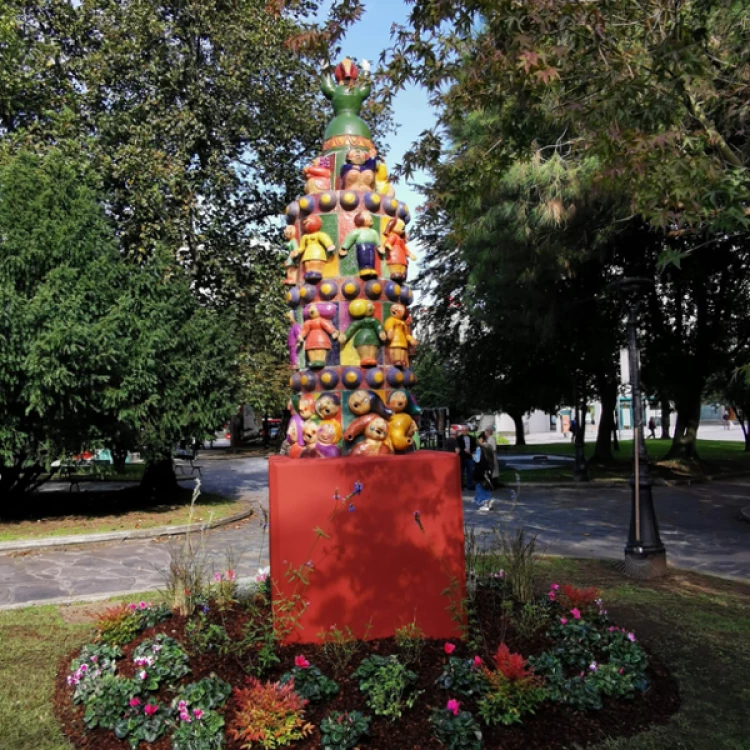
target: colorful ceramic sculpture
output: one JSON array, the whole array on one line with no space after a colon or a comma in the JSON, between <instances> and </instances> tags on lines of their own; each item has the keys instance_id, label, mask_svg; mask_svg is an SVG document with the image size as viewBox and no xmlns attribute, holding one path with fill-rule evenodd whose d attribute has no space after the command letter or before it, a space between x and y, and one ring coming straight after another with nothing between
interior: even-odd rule
<instances>
[{"instance_id":1,"label":"colorful ceramic sculpture","mask_svg":"<svg viewBox=\"0 0 750 750\"><path fill-rule=\"evenodd\" d=\"M376 416L365 425L363 432L364 440L356 444L352 450L350 455L357 456L372 456L392 453L392 451L388 443L388 422L382 418Z\"/></svg>"},{"instance_id":2,"label":"colorful ceramic sculpture","mask_svg":"<svg viewBox=\"0 0 750 750\"><path fill-rule=\"evenodd\" d=\"M347 255L352 246L356 244L357 258L360 277L370 279L378 277L375 265L376 251L385 252L379 247L380 235L377 230L373 229L373 218L369 212L363 211L355 215L354 223L357 228L348 233L341 246L338 254L343 257Z\"/></svg>"},{"instance_id":3,"label":"colorful ceramic sculpture","mask_svg":"<svg viewBox=\"0 0 750 750\"><path fill-rule=\"evenodd\" d=\"M346 162L340 171L341 189L359 191L371 191L375 190L377 163L375 158L375 149L366 150L359 148L351 148L346 155Z\"/></svg>"},{"instance_id":4,"label":"colorful ceramic sculpture","mask_svg":"<svg viewBox=\"0 0 750 750\"><path fill-rule=\"evenodd\" d=\"M323 393L317 400L315 406L316 413L321 420L333 420L338 416L340 409L340 399L335 393Z\"/></svg>"},{"instance_id":5,"label":"colorful ceramic sculpture","mask_svg":"<svg viewBox=\"0 0 750 750\"><path fill-rule=\"evenodd\" d=\"M375 187L378 194L389 197L393 197L395 194L395 190L389 181L388 174L388 170L385 162L381 161L378 164L375 175Z\"/></svg>"},{"instance_id":6,"label":"colorful ceramic sculpture","mask_svg":"<svg viewBox=\"0 0 750 750\"><path fill-rule=\"evenodd\" d=\"M385 239L382 247L392 280L402 282L406 280L408 269L408 259L416 260L416 256L406 247L405 222L399 218L393 218L387 223L385 231Z\"/></svg>"},{"instance_id":7,"label":"colorful ceramic sculpture","mask_svg":"<svg viewBox=\"0 0 750 750\"><path fill-rule=\"evenodd\" d=\"M305 354L308 368L319 369L325 367L327 354L331 347L330 336L338 337L338 332L330 321L321 317L316 304L308 305L307 312L308 317L301 329L300 336L300 342L304 342Z\"/></svg>"},{"instance_id":8,"label":"colorful ceramic sculpture","mask_svg":"<svg viewBox=\"0 0 750 750\"><path fill-rule=\"evenodd\" d=\"M290 311L288 315L291 324L288 335L287 344L289 351L290 366L294 369L299 369L299 358L297 348L302 327L296 320L294 313Z\"/></svg>"},{"instance_id":9,"label":"colorful ceramic sculpture","mask_svg":"<svg viewBox=\"0 0 750 750\"><path fill-rule=\"evenodd\" d=\"M378 350L382 342L386 340L386 334L380 321L374 317L375 311L373 303L368 301L362 306L358 304L361 300L350 303L349 308L350 315L356 318L347 329L343 336L342 341L347 342L352 339L360 358L360 366L365 367L372 367L377 365Z\"/></svg>"},{"instance_id":10,"label":"colorful ceramic sculpture","mask_svg":"<svg viewBox=\"0 0 750 750\"><path fill-rule=\"evenodd\" d=\"M335 251L335 246L329 235L321 231L322 222L319 216L313 215L307 217L301 222L305 233L302 238L296 251L292 254L296 257L300 254L305 281L316 283L321 280L323 271L328 255Z\"/></svg>"},{"instance_id":11,"label":"colorful ceramic sculpture","mask_svg":"<svg viewBox=\"0 0 750 750\"><path fill-rule=\"evenodd\" d=\"M288 253L285 263L285 277L284 284L290 286L295 286L298 282L299 266L298 255L298 243L296 239L296 232L294 226L287 226L284 230L284 236L287 241L285 247Z\"/></svg>"},{"instance_id":12,"label":"colorful ceramic sculpture","mask_svg":"<svg viewBox=\"0 0 750 750\"><path fill-rule=\"evenodd\" d=\"M417 432L417 427L413 419L407 413L396 413L391 419L389 423L389 439L394 450L401 452L405 452L412 448L414 443L413 436Z\"/></svg>"},{"instance_id":13,"label":"colorful ceramic sculpture","mask_svg":"<svg viewBox=\"0 0 750 750\"><path fill-rule=\"evenodd\" d=\"M325 458L331 458L340 457L341 451L338 445L342 438L342 432L340 424L336 421L332 419L320 423L317 434L315 448L318 457Z\"/></svg>"},{"instance_id":14,"label":"colorful ceramic sculpture","mask_svg":"<svg viewBox=\"0 0 750 750\"><path fill-rule=\"evenodd\" d=\"M322 193L331 189L331 158L321 156L313 159L312 163L303 169L303 173L306 179L305 190L305 194L313 194Z\"/></svg>"},{"instance_id":15,"label":"colorful ceramic sculpture","mask_svg":"<svg viewBox=\"0 0 750 750\"><path fill-rule=\"evenodd\" d=\"M371 391L363 390L357 390L348 397L347 404L351 413L356 416L362 416L370 413L374 413L386 419L390 419L393 413L391 409L386 406L381 398L378 394Z\"/></svg>"},{"instance_id":16,"label":"colorful ceramic sculpture","mask_svg":"<svg viewBox=\"0 0 750 750\"><path fill-rule=\"evenodd\" d=\"M413 336L406 322L407 312L405 307L400 304L392 304L390 311L390 317L386 320L384 327L388 342L387 346L391 363L397 367L406 368L410 365L408 353L410 347L416 346L417 342Z\"/></svg>"},{"instance_id":17,"label":"colorful ceramic sculpture","mask_svg":"<svg viewBox=\"0 0 750 750\"><path fill-rule=\"evenodd\" d=\"M293 458L299 458L304 447L303 430L303 420L298 414L292 414L286 436L286 441L289 447L287 454Z\"/></svg>"}]
</instances>

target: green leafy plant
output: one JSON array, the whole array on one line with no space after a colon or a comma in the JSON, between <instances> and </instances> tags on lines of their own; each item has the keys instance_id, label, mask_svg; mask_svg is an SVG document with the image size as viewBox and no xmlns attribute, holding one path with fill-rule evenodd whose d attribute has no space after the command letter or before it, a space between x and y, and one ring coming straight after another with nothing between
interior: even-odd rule
<instances>
[{"instance_id":1,"label":"green leafy plant","mask_svg":"<svg viewBox=\"0 0 750 750\"><path fill-rule=\"evenodd\" d=\"M358 711L346 712L335 711L323 719L320 725L321 737L321 743L323 750L351 750L356 747L360 739L369 732L371 718Z\"/></svg>"},{"instance_id":2,"label":"green leafy plant","mask_svg":"<svg viewBox=\"0 0 750 750\"><path fill-rule=\"evenodd\" d=\"M545 690L548 698L552 701L569 705L575 709L580 711L601 709L602 704L601 695L596 683L588 679L585 671L566 677L566 669L560 657L551 651L547 651L536 657L530 657L529 661L533 664L535 673L545 678Z\"/></svg>"},{"instance_id":3,"label":"green leafy plant","mask_svg":"<svg viewBox=\"0 0 750 750\"><path fill-rule=\"evenodd\" d=\"M527 666L527 661L522 655L511 653L505 643L501 643L495 655L496 670L483 669L488 685L488 689L479 702L479 710L485 723L489 725L501 724L508 725L521 722L523 716L534 712L537 707L546 697L542 679L534 674L532 667Z\"/></svg>"},{"instance_id":4,"label":"green leafy plant","mask_svg":"<svg viewBox=\"0 0 750 750\"><path fill-rule=\"evenodd\" d=\"M177 708L182 701L192 709L196 708L205 711L222 707L225 703L232 691L231 685L212 674L211 676L202 679L197 682L189 684L181 688L179 692L172 702L172 707Z\"/></svg>"},{"instance_id":5,"label":"green leafy plant","mask_svg":"<svg viewBox=\"0 0 750 750\"><path fill-rule=\"evenodd\" d=\"M280 659L277 653L277 645L280 636L277 631L275 618L271 614L265 594L258 594L248 603L250 617L243 627L241 639L236 643L236 653L241 660L245 671L256 676L260 676L270 669L280 664Z\"/></svg>"},{"instance_id":6,"label":"green leafy plant","mask_svg":"<svg viewBox=\"0 0 750 750\"><path fill-rule=\"evenodd\" d=\"M237 708L228 731L231 737L242 744L242 748L250 748L256 743L265 748L275 748L285 746L310 734L314 726L304 721L304 707L308 702L294 692L294 685L292 681L284 685L269 682L263 683L253 677L246 677L247 686L243 688L234 688Z\"/></svg>"},{"instance_id":7,"label":"green leafy plant","mask_svg":"<svg viewBox=\"0 0 750 750\"><path fill-rule=\"evenodd\" d=\"M84 699L84 723L87 729L93 729L99 727L106 729L113 729L117 721L121 719L128 708L131 701L137 699L141 692L142 684L132 679L120 678L111 673L107 673L103 675L94 688Z\"/></svg>"},{"instance_id":8,"label":"green leafy plant","mask_svg":"<svg viewBox=\"0 0 750 750\"><path fill-rule=\"evenodd\" d=\"M340 628L335 625L330 627L328 631L323 631L317 634L323 645L323 652L335 675L339 676L345 673L353 659L362 647L362 641L357 640L349 627Z\"/></svg>"},{"instance_id":9,"label":"green leafy plant","mask_svg":"<svg viewBox=\"0 0 750 750\"><path fill-rule=\"evenodd\" d=\"M295 659L295 666L292 671L284 673L279 681L282 686L293 681L295 693L312 702L319 702L330 699L338 693L340 685L323 674L319 668L309 663L304 656L298 655Z\"/></svg>"},{"instance_id":10,"label":"green leafy plant","mask_svg":"<svg viewBox=\"0 0 750 750\"><path fill-rule=\"evenodd\" d=\"M510 587L513 597L522 604L533 601L538 568L538 554L536 550L536 536L527 537L526 532L519 528L513 536L495 529L493 530L500 545L504 574L504 581Z\"/></svg>"},{"instance_id":11,"label":"green leafy plant","mask_svg":"<svg viewBox=\"0 0 750 750\"><path fill-rule=\"evenodd\" d=\"M225 722L223 717L215 711L209 710L193 709L180 712L172 737L172 750L221 750L224 746L224 728Z\"/></svg>"},{"instance_id":12,"label":"green leafy plant","mask_svg":"<svg viewBox=\"0 0 750 750\"><path fill-rule=\"evenodd\" d=\"M159 634L153 639L143 641L134 651L133 660L137 668L136 673L136 679L140 681L146 690L157 690L162 682L172 684L190 672L189 657L177 641L163 634Z\"/></svg>"},{"instance_id":13,"label":"green leafy plant","mask_svg":"<svg viewBox=\"0 0 750 750\"><path fill-rule=\"evenodd\" d=\"M127 605L128 609L131 613L133 617L137 620L140 630L144 630L153 627L171 617L173 613L169 606L164 603L159 603L154 606L151 602L141 601L137 603L134 602Z\"/></svg>"},{"instance_id":14,"label":"green leafy plant","mask_svg":"<svg viewBox=\"0 0 750 750\"><path fill-rule=\"evenodd\" d=\"M394 721L402 715L404 708L411 708L422 691L410 691L411 686L417 681L417 675L400 662L396 656L383 657L376 655L365 658L354 673L355 677L359 678L359 689L366 694L368 704L373 710L375 714L389 717Z\"/></svg>"},{"instance_id":15,"label":"green leafy plant","mask_svg":"<svg viewBox=\"0 0 750 750\"><path fill-rule=\"evenodd\" d=\"M445 665L441 674L436 680L436 684L445 689L459 695L469 697L483 694L489 687L481 668L483 663L480 657L476 656L472 659L463 659L456 657L450 657Z\"/></svg>"},{"instance_id":16,"label":"green leafy plant","mask_svg":"<svg viewBox=\"0 0 750 750\"><path fill-rule=\"evenodd\" d=\"M208 614L208 609L206 605L204 609L200 609L187 623L185 629L185 635L189 649L194 653L202 654L213 650L222 655L227 655L236 647L223 625L211 621Z\"/></svg>"},{"instance_id":17,"label":"green leafy plant","mask_svg":"<svg viewBox=\"0 0 750 750\"><path fill-rule=\"evenodd\" d=\"M425 636L423 631L415 621L413 621L395 630L395 639L404 663L409 664L415 664L420 662L421 656L425 643Z\"/></svg>"},{"instance_id":18,"label":"green leafy plant","mask_svg":"<svg viewBox=\"0 0 750 750\"><path fill-rule=\"evenodd\" d=\"M142 741L150 745L166 732L168 715L154 702L142 702L139 697L134 697L129 702L121 717L115 722L113 728L115 736L119 739L128 741L131 748L135 750Z\"/></svg>"},{"instance_id":19,"label":"green leafy plant","mask_svg":"<svg viewBox=\"0 0 750 750\"><path fill-rule=\"evenodd\" d=\"M544 603L537 603L527 602L518 609L514 611L511 617L515 631L523 637L528 638L547 628L550 621L550 611L548 606Z\"/></svg>"},{"instance_id":20,"label":"green leafy plant","mask_svg":"<svg viewBox=\"0 0 750 750\"><path fill-rule=\"evenodd\" d=\"M461 711L459 702L455 700L449 700L445 708L433 708L430 719L435 737L450 750L480 750L482 746L482 732L471 714L467 711Z\"/></svg>"},{"instance_id":21,"label":"green leafy plant","mask_svg":"<svg viewBox=\"0 0 750 750\"><path fill-rule=\"evenodd\" d=\"M97 639L106 643L117 645L124 645L131 642L140 631L140 624L125 604L120 605L106 610L97 618L96 626Z\"/></svg>"},{"instance_id":22,"label":"green leafy plant","mask_svg":"<svg viewBox=\"0 0 750 750\"><path fill-rule=\"evenodd\" d=\"M73 701L78 703L86 699L89 694L96 689L97 684L103 675L114 675L116 670L116 660L122 657L123 653L119 647L105 643L87 644L81 650L78 657L71 662L70 673L66 679L68 685L74 688Z\"/></svg>"}]
</instances>

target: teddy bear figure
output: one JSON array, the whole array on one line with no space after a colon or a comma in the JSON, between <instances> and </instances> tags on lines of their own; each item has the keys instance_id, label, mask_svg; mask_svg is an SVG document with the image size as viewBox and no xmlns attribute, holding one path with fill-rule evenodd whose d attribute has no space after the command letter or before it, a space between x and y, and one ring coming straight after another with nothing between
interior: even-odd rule
<instances>
[{"instance_id":1,"label":"teddy bear figure","mask_svg":"<svg viewBox=\"0 0 750 750\"><path fill-rule=\"evenodd\" d=\"M368 421L363 431L364 436L364 440L356 444L352 450L350 455L357 456L370 456L390 454L392 451L388 443L389 429L388 423L385 419L372 414L372 419Z\"/></svg>"}]
</instances>

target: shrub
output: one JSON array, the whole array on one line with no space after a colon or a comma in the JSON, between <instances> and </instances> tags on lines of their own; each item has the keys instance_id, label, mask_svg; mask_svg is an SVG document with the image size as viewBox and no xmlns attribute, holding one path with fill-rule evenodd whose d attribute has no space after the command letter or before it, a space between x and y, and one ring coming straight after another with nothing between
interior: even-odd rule
<instances>
[{"instance_id":1,"label":"shrub","mask_svg":"<svg viewBox=\"0 0 750 750\"><path fill-rule=\"evenodd\" d=\"M577 588L570 584L565 584L558 592L557 597L562 607L569 610L575 608L584 611L594 606L601 595L601 591L594 587L584 588Z\"/></svg>"},{"instance_id":2,"label":"shrub","mask_svg":"<svg viewBox=\"0 0 750 750\"><path fill-rule=\"evenodd\" d=\"M121 719L128 708L132 699L137 699L141 691L141 684L135 680L116 677L113 673L105 673L97 683L93 691L84 698L84 723L87 729L92 729L99 727L106 729L113 729L117 721Z\"/></svg>"},{"instance_id":3,"label":"shrub","mask_svg":"<svg viewBox=\"0 0 750 750\"><path fill-rule=\"evenodd\" d=\"M445 708L441 709L437 708L433 709L430 719L435 737L450 750L479 750L482 746L482 732L470 713L466 711L460 711L460 702L451 699Z\"/></svg>"},{"instance_id":4,"label":"shrub","mask_svg":"<svg viewBox=\"0 0 750 750\"><path fill-rule=\"evenodd\" d=\"M304 721L304 707L308 702L294 692L294 685L292 681L284 685L269 682L262 683L255 678L248 676L246 688L233 688L238 707L229 730L230 737L242 743L242 748L248 748L257 743L265 748L275 748L285 746L310 734L313 729L312 725Z\"/></svg>"},{"instance_id":5,"label":"shrub","mask_svg":"<svg viewBox=\"0 0 750 750\"><path fill-rule=\"evenodd\" d=\"M177 641L163 634L159 634L153 639L143 641L135 650L133 656L133 661L139 669L136 674L136 679L142 682L143 686L147 690L157 690L161 682L174 683L182 677L191 671L188 665L189 657Z\"/></svg>"},{"instance_id":6,"label":"shrub","mask_svg":"<svg viewBox=\"0 0 750 750\"><path fill-rule=\"evenodd\" d=\"M520 609L513 613L512 618L514 627L517 633L523 637L530 637L534 635L538 632L548 627L550 619L550 614L549 607L542 603L536 603L526 602Z\"/></svg>"},{"instance_id":7,"label":"shrub","mask_svg":"<svg viewBox=\"0 0 750 750\"><path fill-rule=\"evenodd\" d=\"M78 657L71 662L70 668L71 672L67 677L67 684L74 688L73 700L76 704L84 700L95 689L102 676L107 674L114 675L116 668L115 660L124 656L119 647L104 643L84 645Z\"/></svg>"},{"instance_id":8,"label":"shrub","mask_svg":"<svg viewBox=\"0 0 750 750\"><path fill-rule=\"evenodd\" d=\"M136 697L130 700L122 715L114 724L113 728L115 736L119 739L127 739L131 748L135 750L142 741L146 742L149 746L165 733L167 726L167 717L164 711L154 702L143 702Z\"/></svg>"},{"instance_id":9,"label":"shrub","mask_svg":"<svg viewBox=\"0 0 750 750\"><path fill-rule=\"evenodd\" d=\"M172 616L172 611L165 603L159 603L155 606L150 602L141 601L137 603L131 603L126 606L138 623L140 630L144 630L152 627Z\"/></svg>"},{"instance_id":10,"label":"shrub","mask_svg":"<svg viewBox=\"0 0 750 750\"><path fill-rule=\"evenodd\" d=\"M500 543L504 574L503 580L510 588L515 599L522 603L533 602L535 583L537 576L538 555L536 551L536 536L527 537L524 529L519 529L513 537L506 534L501 534L496 528L494 532L499 539Z\"/></svg>"},{"instance_id":11,"label":"shrub","mask_svg":"<svg viewBox=\"0 0 750 750\"><path fill-rule=\"evenodd\" d=\"M224 746L223 738L224 718L215 711L211 710L202 710L198 708L190 709L185 705L179 710L179 714L172 738L172 750L221 750Z\"/></svg>"},{"instance_id":12,"label":"shrub","mask_svg":"<svg viewBox=\"0 0 750 750\"><path fill-rule=\"evenodd\" d=\"M498 649L495 656L496 670L492 671L484 667L483 670L488 683L488 689L479 702L479 710L485 723L494 725L500 723L505 725L520 723L524 714L533 713L536 708L546 697L542 684L542 680L534 674L533 670L522 655L510 652L504 642Z\"/></svg>"},{"instance_id":13,"label":"shrub","mask_svg":"<svg viewBox=\"0 0 750 750\"><path fill-rule=\"evenodd\" d=\"M114 645L125 645L131 642L140 631L139 622L124 603L108 609L97 618L96 624L97 640Z\"/></svg>"},{"instance_id":14,"label":"shrub","mask_svg":"<svg viewBox=\"0 0 750 750\"><path fill-rule=\"evenodd\" d=\"M420 692L409 692L409 688L417 679L417 675L400 662L396 656L383 657L374 655L363 660L353 675L359 679L360 690L366 694L368 704L377 715L388 716L394 720L402 715L404 708L412 708Z\"/></svg>"},{"instance_id":15,"label":"shrub","mask_svg":"<svg viewBox=\"0 0 750 750\"><path fill-rule=\"evenodd\" d=\"M334 625L327 631L319 632L318 636L323 643L323 652L335 675L340 676L345 673L354 657L361 648L361 641L357 640L349 627L341 629Z\"/></svg>"},{"instance_id":16,"label":"shrub","mask_svg":"<svg viewBox=\"0 0 750 750\"><path fill-rule=\"evenodd\" d=\"M425 643L425 634L415 621L413 621L395 630L395 639L403 660L405 664L415 663L419 663Z\"/></svg>"},{"instance_id":17,"label":"shrub","mask_svg":"<svg viewBox=\"0 0 750 750\"><path fill-rule=\"evenodd\" d=\"M197 682L189 684L181 689L178 694L172 702L172 708L178 708L180 703L184 701L192 710L196 708L205 711L223 707L232 691L231 685L216 676L212 675Z\"/></svg>"},{"instance_id":18,"label":"shrub","mask_svg":"<svg viewBox=\"0 0 750 750\"><path fill-rule=\"evenodd\" d=\"M442 674L436 680L437 685L456 694L466 697L483 694L487 688L487 683L482 668L482 659L476 655L473 659L461 659L457 657L450 657L444 666Z\"/></svg>"},{"instance_id":19,"label":"shrub","mask_svg":"<svg viewBox=\"0 0 750 750\"><path fill-rule=\"evenodd\" d=\"M351 750L356 747L359 740L369 732L371 718L358 711L346 712L335 711L324 718L320 725L321 737L321 743L323 750Z\"/></svg>"},{"instance_id":20,"label":"shrub","mask_svg":"<svg viewBox=\"0 0 750 750\"><path fill-rule=\"evenodd\" d=\"M323 674L319 668L311 664L302 656L297 656L296 665L292 671L284 673L279 681L282 686L293 681L295 692L302 697L312 702L320 702L330 699L338 693L340 685Z\"/></svg>"}]
</instances>

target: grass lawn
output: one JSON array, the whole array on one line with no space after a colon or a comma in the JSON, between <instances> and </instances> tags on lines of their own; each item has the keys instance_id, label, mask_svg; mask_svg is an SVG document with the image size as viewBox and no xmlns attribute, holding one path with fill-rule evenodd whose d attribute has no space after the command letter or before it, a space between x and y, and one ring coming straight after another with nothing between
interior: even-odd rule
<instances>
[{"instance_id":1,"label":"grass lawn","mask_svg":"<svg viewBox=\"0 0 750 750\"><path fill-rule=\"evenodd\" d=\"M679 681L682 705L670 722L628 739L614 740L595 746L596 750L750 750L750 720L747 709L750 699L750 586L690 573L675 572L659 582L635 582L622 576L614 563L548 558L541 565L542 591L552 582L594 585L603 590L603 597L614 620L637 633L641 642L667 664ZM0 612L0 747L14 750L72 750L72 746L61 735L51 712L51 699L54 674L60 659L91 637L91 621L96 611L110 604L46 607Z\"/></svg>"},{"instance_id":2,"label":"grass lawn","mask_svg":"<svg viewBox=\"0 0 750 750\"><path fill-rule=\"evenodd\" d=\"M168 497L161 498L155 503L143 495L137 486L124 490L40 493L34 496L23 509L4 509L5 513L15 513L14 517L0 517L0 542L80 534L86 534L182 525L188 523L192 488L181 488ZM248 509L245 500L233 500L217 494L204 492L198 497L192 521L200 523L227 517Z\"/></svg>"},{"instance_id":3,"label":"grass lawn","mask_svg":"<svg viewBox=\"0 0 750 750\"><path fill-rule=\"evenodd\" d=\"M664 459L671 445L671 440L656 440L648 440L646 444L652 478L660 478L668 480L689 479L701 479L707 476L738 471L750 471L750 453L744 452L744 443L712 440L697 440L700 461L692 463ZM620 451L614 454L616 461L610 465L588 464L591 481L626 482L632 471L631 455L632 449L632 440L620 441ZM555 482L572 481L573 466L553 466L547 469L531 469L519 472L523 481ZM576 448L571 442L514 446L509 447L509 453L537 455L543 454L573 456ZM501 481L510 484L514 482L514 471L506 470L501 472ZM594 445L588 441L583 448L587 457L592 456ZM500 452L497 457L502 460L504 452Z\"/></svg>"}]
</instances>

